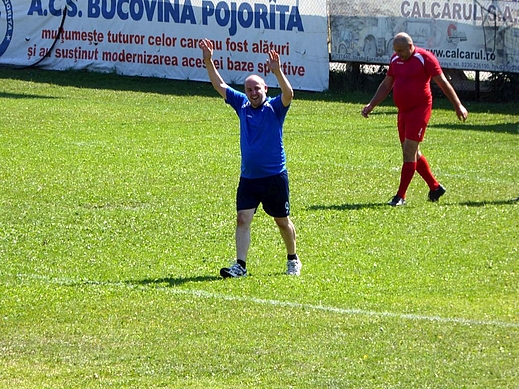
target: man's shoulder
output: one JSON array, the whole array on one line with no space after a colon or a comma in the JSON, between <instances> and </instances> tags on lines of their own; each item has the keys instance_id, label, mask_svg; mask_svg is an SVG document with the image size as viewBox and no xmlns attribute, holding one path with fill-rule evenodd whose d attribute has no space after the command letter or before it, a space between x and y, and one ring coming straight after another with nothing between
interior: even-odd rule
<instances>
[{"instance_id":1,"label":"man's shoulder","mask_svg":"<svg viewBox=\"0 0 519 389\"><path fill-rule=\"evenodd\" d=\"M276 102L281 99L281 95L277 95L275 96L266 96L265 103L272 104Z\"/></svg>"},{"instance_id":2,"label":"man's shoulder","mask_svg":"<svg viewBox=\"0 0 519 389\"><path fill-rule=\"evenodd\" d=\"M230 86L227 86L227 95L231 94L232 95L239 96L241 97L246 96L245 93L242 92Z\"/></svg>"},{"instance_id":3,"label":"man's shoulder","mask_svg":"<svg viewBox=\"0 0 519 389\"><path fill-rule=\"evenodd\" d=\"M289 106L284 106L282 98L282 94L279 94L273 97L267 97L266 103L276 111L279 112L288 111L289 107L290 108L291 104L287 105Z\"/></svg>"},{"instance_id":4,"label":"man's shoulder","mask_svg":"<svg viewBox=\"0 0 519 389\"><path fill-rule=\"evenodd\" d=\"M226 92L226 99L225 99L228 104L242 104L244 100L247 100L246 94L237 90L230 86L228 86Z\"/></svg>"},{"instance_id":5,"label":"man's shoulder","mask_svg":"<svg viewBox=\"0 0 519 389\"><path fill-rule=\"evenodd\" d=\"M435 76L441 72L441 67L439 61L436 56L432 52L422 48L415 48L415 55L418 54L422 58L421 61L423 65L431 75L431 76Z\"/></svg>"}]
</instances>

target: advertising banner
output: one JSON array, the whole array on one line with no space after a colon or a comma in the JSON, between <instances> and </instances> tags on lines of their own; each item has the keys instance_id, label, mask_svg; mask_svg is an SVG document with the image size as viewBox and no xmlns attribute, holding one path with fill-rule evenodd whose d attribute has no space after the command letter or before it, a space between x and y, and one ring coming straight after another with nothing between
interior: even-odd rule
<instances>
[{"instance_id":1,"label":"advertising banner","mask_svg":"<svg viewBox=\"0 0 519 389\"><path fill-rule=\"evenodd\" d=\"M187 0L0 0L0 64L25 67L34 65L53 70L81 69L130 75L188 80L208 81L198 44L201 38L210 38L215 45L214 61L226 83L240 84L252 73L258 74L266 79L268 85L274 87L278 84L266 65L269 50L273 49L279 52L284 72L295 89L320 91L328 89L329 62L326 0L313 0L309 2L294 0L261 0L239 1Z\"/></svg>"},{"instance_id":2,"label":"advertising banner","mask_svg":"<svg viewBox=\"0 0 519 389\"><path fill-rule=\"evenodd\" d=\"M332 0L331 13L331 61L341 61L380 64L387 64L393 52L392 43L393 36L399 32L407 32L413 39L415 44L433 52L438 58L443 67L457 69L490 71L519 72L519 5L518 1L440 0L386 0L382 2L377 0L348 2L341 0Z\"/></svg>"}]
</instances>

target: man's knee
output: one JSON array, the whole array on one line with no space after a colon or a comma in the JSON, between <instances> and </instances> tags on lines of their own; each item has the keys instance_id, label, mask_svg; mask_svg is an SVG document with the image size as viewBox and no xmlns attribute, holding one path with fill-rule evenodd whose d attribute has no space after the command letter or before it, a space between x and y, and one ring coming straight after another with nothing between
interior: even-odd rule
<instances>
[{"instance_id":1,"label":"man's knee","mask_svg":"<svg viewBox=\"0 0 519 389\"><path fill-rule=\"evenodd\" d=\"M289 217L283 217L281 218L274 218L275 221L277 225L280 229L285 229L289 228L291 223Z\"/></svg>"},{"instance_id":2,"label":"man's knee","mask_svg":"<svg viewBox=\"0 0 519 389\"><path fill-rule=\"evenodd\" d=\"M416 161L419 150L419 142L407 139L406 139L403 144L402 146L404 162L409 162Z\"/></svg>"},{"instance_id":3,"label":"man's knee","mask_svg":"<svg viewBox=\"0 0 519 389\"><path fill-rule=\"evenodd\" d=\"M238 211L236 219L237 226L246 226L250 225L251 222L254 214L254 210L244 210L242 211Z\"/></svg>"}]
</instances>

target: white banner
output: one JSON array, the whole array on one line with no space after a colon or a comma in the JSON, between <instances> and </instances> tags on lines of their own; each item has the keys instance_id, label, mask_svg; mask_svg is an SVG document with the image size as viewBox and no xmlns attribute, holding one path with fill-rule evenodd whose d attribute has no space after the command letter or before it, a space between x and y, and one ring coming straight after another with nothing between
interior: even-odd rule
<instances>
[{"instance_id":1,"label":"white banner","mask_svg":"<svg viewBox=\"0 0 519 389\"><path fill-rule=\"evenodd\" d=\"M518 1L440 0L386 0L356 1L332 0L331 17L331 60L381 64L387 64L393 52L392 43L393 36L399 32L406 32L410 34L416 45L431 51L437 56L442 66L448 68L471 70L519 72L519 5Z\"/></svg>"},{"instance_id":2,"label":"white banner","mask_svg":"<svg viewBox=\"0 0 519 389\"><path fill-rule=\"evenodd\" d=\"M252 73L260 74L272 88L279 85L266 66L269 50L274 49L280 53L284 72L295 89L322 91L328 89L329 63L326 0L312 0L308 2L296 0L251 0L247 1L179 0L0 0L0 64L23 66L37 65L49 70L82 69L131 75L189 80L208 81L198 45L199 39L208 38L215 43L214 60L226 82L240 84Z\"/></svg>"}]
</instances>

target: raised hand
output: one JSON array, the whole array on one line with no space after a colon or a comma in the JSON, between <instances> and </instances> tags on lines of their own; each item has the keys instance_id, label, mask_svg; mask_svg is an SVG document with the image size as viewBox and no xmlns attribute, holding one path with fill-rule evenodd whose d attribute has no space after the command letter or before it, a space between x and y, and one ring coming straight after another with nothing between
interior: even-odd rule
<instances>
[{"instance_id":1,"label":"raised hand","mask_svg":"<svg viewBox=\"0 0 519 389\"><path fill-rule=\"evenodd\" d=\"M213 44L211 40L207 39L201 39L199 43L199 47L201 48L203 55L203 59L211 59L213 54Z\"/></svg>"},{"instance_id":2,"label":"raised hand","mask_svg":"<svg viewBox=\"0 0 519 389\"><path fill-rule=\"evenodd\" d=\"M281 67L280 58L279 54L276 51L272 50L269 53L269 58L267 63L271 72L274 73L279 70L280 70Z\"/></svg>"}]
</instances>

